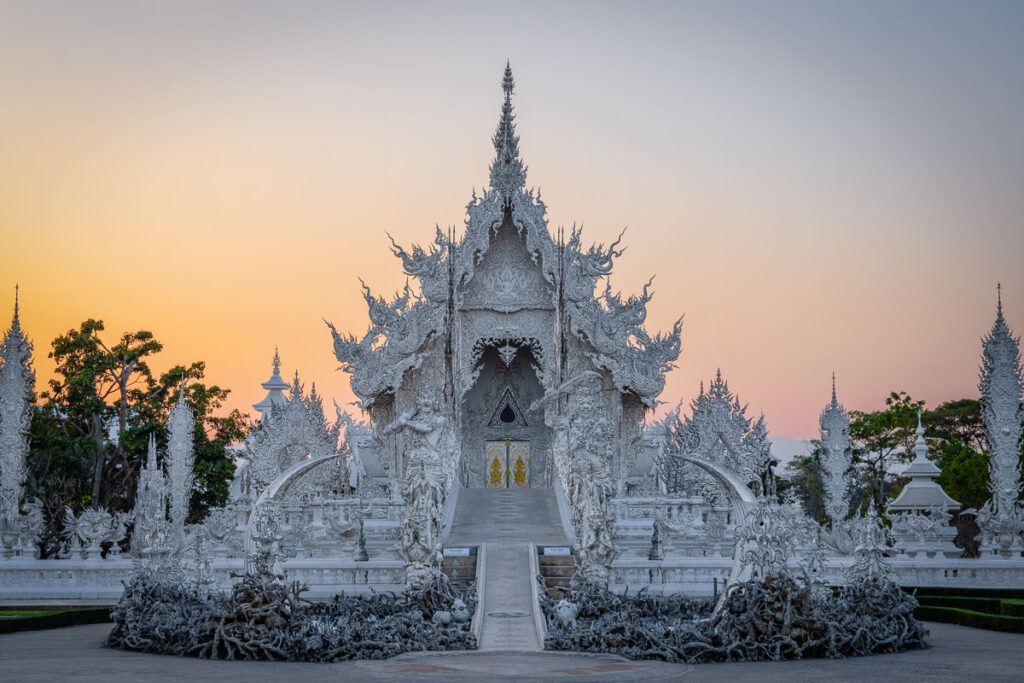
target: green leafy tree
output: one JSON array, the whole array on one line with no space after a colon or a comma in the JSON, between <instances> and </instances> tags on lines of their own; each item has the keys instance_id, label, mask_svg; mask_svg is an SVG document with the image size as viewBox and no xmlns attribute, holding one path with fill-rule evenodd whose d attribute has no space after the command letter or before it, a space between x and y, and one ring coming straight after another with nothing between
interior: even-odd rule
<instances>
[{"instance_id":1,"label":"green leafy tree","mask_svg":"<svg viewBox=\"0 0 1024 683\"><path fill-rule=\"evenodd\" d=\"M881 511L897 484L895 475L891 470L900 463L909 462L913 456L912 448L916 438L915 431L918 411L923 405L923 401L915 401L905 392L892 392L885 400L885 409L873 412L851 411L850 435L853 448L853 461L859 468L877 508Z\"/></svg>"},{"instance_id":2,"label":"green leafy tree","mask_svg":"<svg viewBox=\"0 0 1024 683\"><path fill-rule=\"evenodd\" d=\"M811 454L796 457L785 466L788 475L780 481L786 482L784 486L780 485L780 496L784 496L791 492L803 505L805 513L820 523L825 523L827 519L823 473L820 442L813 439Z\"/></svg>"},{"instance_id":3,"label":"green leafy tree","mask_svg":"<svg viewBox=\"0 0 1024 683\"><path fill-rule=\"evenodd\" d=\"M152 387L152 376L146 360L163 348L150 332L142 330L132 333L125 333L117 344L108 347L98 335L105 329L102 321L91 319L53 340L49 357L54 360L56 377L49 382L50 390L43 394L54 416L59 416L59 427L65 439L72 441L79 457L91 450L92 467L89 482L89 502L101 503L107 499L108 479L112 476L121 480L125 464L125 452L116 444L108 444L107 419L116 417L120 432L127 428L129 407ZM86 447L85 438L91 441L91 448Z\"/></svg>"},{"instance_id":4,"label":"green leafy tree","mask_svg":"<svg viewBox=\"0 0 1024 683\"><path fill-rule=\"evenodd\" d=\"M199 521L210 507L227 501L229 484L235 470L230 447L243 438L247 430L248 417L236 410L223 416L223 404L230 390L204 384L205 364L201 362L176 366L155 378L148 363L163 347L149 331L122 334L118 343L110 347L99 337L104 328L102 321L91 319L53 340L50 356L55 362L55 377L33 417L28 463L30 495L40 496L49 523L43 550L52 552L56 546L62 509L66 504L76 510L95 505L114 511L132 508L139 471L144 462L149 434L156 435L159 450L166 448L166 419L184 383L185 400L195 412L195 484L190 513L191 521Z\"/></svg>"}]
</instances>

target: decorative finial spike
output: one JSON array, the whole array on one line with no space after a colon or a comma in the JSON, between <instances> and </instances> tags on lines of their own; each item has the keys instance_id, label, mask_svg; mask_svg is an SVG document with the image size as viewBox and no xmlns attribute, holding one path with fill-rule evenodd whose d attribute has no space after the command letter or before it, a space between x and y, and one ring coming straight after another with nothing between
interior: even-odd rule
<instances>
[{"instance_id":1,"label":"decorative finial spike","mask_svg":"<svg viewBox=\"0 0 1024 683\"><path fill-rule=\"evenodd\" d=\"M1002 314L1001 289L1001 283L997 283L997 314L1001 316Z\"/></svg>"},{"instance_id":2,"label":"decorative finial spike","mask_svg":"<svg viewBox=\"0 0 1024 683\"><path fill-rule=\"evenodd\" d=\"M272 363L273 365L273 374L279 374L281 364L278 349L278 348L275 344L275 351Z\"/></svg>"},{"instance_id":3,"label":"decorative finial spike","mask_svg":"<svg viewBox=\"0 0 1024 683\"><path fill-rule=\"evenodd\" d=\"M514 81L509 63L507 62L502 82L504 97L498 126L493 138L493 142L496 154L490 170L491 190L497 191L501 196L503 204L507 207L511 206L512 195L525 187L526 169L519 157L518 138L515 131L513 107L511 99L514 89Z\"/></svg>"},{"instance_id":4,"label":"decorative finial spike","mask_svg":"<svg viewBox=\"0 0 1024 683\"><path fill-rule=\"evenodd\" d=\"M832 373L832 404L837 406L838 402L837 399L836 380L836 376L834 370Z\"/></svg>"},{"instance_id":5,"label":"decorative finial spike","mask_svg":"<svg viewBox=\"0 0 1024 683\"><path fill-rule=\"evenodd\" d=\"M510 100L514 90L514 81L510 65L510 60L507 60L506 67L503 78L502 85L505 95L506 100Z\"/></svg>"},{"instance_id":6,"label":"decorative finial spike","mask_svg":"<svg viewBox=\"0 0 1024 683\"><path fill-rule=\"evenodd\" d=\"M16 324L19 320L19 286L16 282L15 289L14 321Z\"/></svg>"}]
</instances>

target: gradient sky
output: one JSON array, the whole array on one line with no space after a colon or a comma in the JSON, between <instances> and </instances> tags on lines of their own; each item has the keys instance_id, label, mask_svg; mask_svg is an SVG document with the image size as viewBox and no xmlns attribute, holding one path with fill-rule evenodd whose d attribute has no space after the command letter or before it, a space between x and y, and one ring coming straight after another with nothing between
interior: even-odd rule
<instances>
[{"instance_id":1,"label":"gradient sky","mask_svg":"<svg viewBox=\"0 0 1024 683\"><path fill-rule=\"evenodd\" d=\"M337 371L324 318L357 333L368 325L357 276L385 295L405 281L384 232L403 244L430 241L434 224L463 226L469 193L486 182L504 62L510 58L517 83L515 102L529 184L542 188L552 227L582 223L588 240L607 241L629 226L612 287L632 293L656 273L648 329L664 329L684 313L683 353L662 398L688 401L717 368L776 436L812 437L835 369L842 401L850 408L876 409L890 390L902 389L930 404L975 394L980 341L995 315L995 282L1001 281L1010 326L1024 332L1024 4L1018 2L678 3L171 3L0 2L0 292L20 282L23 324L35 342L39 378L50 378L49 341L89 316L105 320L109 339L128 329L150 329L166 346L157 367L205 359L210 380L232 389L232 407L260 401L275 344L288 374L296 370L340 403L352 400L346 374Z\"/></svg>"}]
</instances>

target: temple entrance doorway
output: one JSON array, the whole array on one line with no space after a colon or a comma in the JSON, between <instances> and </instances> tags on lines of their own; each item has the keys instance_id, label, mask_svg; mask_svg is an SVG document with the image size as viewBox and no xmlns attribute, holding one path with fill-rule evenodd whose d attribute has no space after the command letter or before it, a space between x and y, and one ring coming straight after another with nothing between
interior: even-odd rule
<instances>
[{"instance_id":1,"label":"temple entrance doorway","mask_svg":"<svg viewBox=\"0 0 1024 683\"><path fill-rule=\"evenodd\" d=\"M502 441L487 441L485 445L487 488L526 488L530 487L529 464L529 441L522 441L506 440Z\"/></svg>"},{"instance_id":2,"label":"temple entrance doorway","mask_svg":"<svg viewBox=\"0 0 1024 683\"><path fill-rule=\"evenodd\" d=\"M463 399L461 426L463 457L466 468L463 481L467 488L525 489L548 486L546 463L550 440L540 403L544 391L537 375L539 343L531 339L502 339L487 339L479 344L477 365L479 373L473 386Z\"/></svg>"}]
</instances>

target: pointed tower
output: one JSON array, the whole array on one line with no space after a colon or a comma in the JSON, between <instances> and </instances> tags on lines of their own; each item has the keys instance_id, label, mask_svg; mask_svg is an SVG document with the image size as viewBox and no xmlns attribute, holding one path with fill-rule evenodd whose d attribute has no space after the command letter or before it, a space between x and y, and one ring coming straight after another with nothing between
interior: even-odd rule
<instances>
[{"instance_id":1,"label":"pointed tower","mask_svg":"<svg viewBox=\"0 0 1024 683\"><path fill-rule=\"evenodd\" d=\"M25 476L25 464L28 448L28 434L32 415L30 401L35 375L32 363L32 344L25 336L20 325L17 286L13 319L0 347L0 375L0 519L12 520L18 517Z\"/></svg>"},{"instance_id":2,"label":"pointed tower","mask_svg":"<svg viewBox=\"0 0 1024 683\"><path fill-rule=\"evenodd\" d=\"M833 373L831 402L827 404L819 419L822 456L821 454L826 512L833 525L843 521L849 512L849 502L847 498L848 481L847 472L851 464L851 456L849 431L850 421L848 413L838 401L836 389L835 374Z\"/></svg>"},{"instance_id":3,"label":"pointed tower","mask_svg":"<svg viewBox=\"0 0 1024 683\"><path fill-rule=\"evenodd\" d=\"M132 540L132 549L136 556L140 554L162 527L166 526L168 483L163 471L157 464L157 453L155 436L151 434L149 438L146 465L140 470L134 511L135 529Z\"/></svg>"},{"instance_id":4,"label":"pointed tower","mask_svg":"<svg viewBox=\"0 0 1024 683\"><path fill-rule=\"evenodd\" d=\"M1003 316L1000 286L997 290L997 316L989 335L984 338L979 387L982 397L982 415L989 443L990 487L995 513L1015 509L1021 486L1020 454L1019 450L1024 414L1021 409L1022 394L1024 390L1018 338L1014 337Z\"/></svg>"},{"instance_id":5,"label":"pointed tower","mask_svg":"<svg viewBox=\"0 0 1024 683\"><path fill-rule=\"evenodd\" d=\"M997 317L990 332L983 340L983 349L979 386L981 394L982 415L989 445L990 490L992 497L978 513L978 524L982 531L982 552L997 551L1005 555L1016 555L1024 546L1024 510L1017 504L1021 486L1020 445L1024 415L1021 404L1024 387L1018 338L1014 337L1003 316L1001 300L1001 286L997 286Z\"/></svg>"},{"instance_id":6,"label":"pointed tower","mask_svg":"<svg viewBox=\"0 0 1024 683\"><path fill-rule=\"evenodd\" d=\"M184 383L177 402L170 412L167 425L169 434L166 465L170 504L170 517L174 530L179 536L183 533L192 491L194 454L193 443L195 421L192 409L184 400Z\"/></svg>"},{"instance_id":7,"label":"pointed tower","mask_svg":"<svg viewBox=\"0 0 1024 683\"><path fill-rule=\"evenodd\" d=\"M504 97L499 122L493 140L496 155L490 169L490 181L491 189L498 192L502 197L503 205L507 208L511 203L513 193L525 187L526 169L519 156L519 138L515 131L513 107L511 100L515 85L509 61L507 63L502 82Z\"/></svg>"},{"instance_id":8,"label":"pointed tower","mask_svg":"<svg viewBox=\"0 0 1024 683\"><path fill-rule=\"evenodd\" d=\"M288 383L284 381L280 374L280 359L278 350L275 346L275 351L272 363L273 369L271 377L260 386L269 393L260 401L252 406L260 412L260 420L264 419L270 408L274 406L281 406L285 404L287 400L283 392L289 389Z\"/></svg>"}]
</instances>

